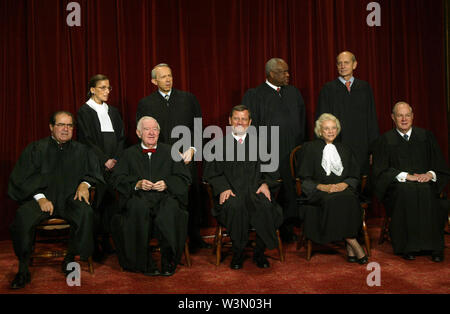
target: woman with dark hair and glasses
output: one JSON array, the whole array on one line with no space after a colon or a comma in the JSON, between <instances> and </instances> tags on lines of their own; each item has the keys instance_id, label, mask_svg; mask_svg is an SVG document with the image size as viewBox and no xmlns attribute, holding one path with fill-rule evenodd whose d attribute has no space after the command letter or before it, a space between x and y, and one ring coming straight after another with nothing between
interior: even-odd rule
<instances>
[{"instance_id":1,"label":"woman with dark hair and glasses","mask_svg":"<svg viewBox=\"0 0 450 314\"><path fill-rule=\"evenodd\" d=\"M117 209L115 203L115 195L114 191L108 182L111 173L120 155L124 149L126 140L124 132L124 126L121 116L116 108L111 106L106 103L112 90L108 77L101 74L97 74L90 79L88 85L87 102L80 107L77 116L78 127L77 132L78 140L87 145L93 150L97 157L104 174L106 185L97 185L93 207L95 211L94 232L95 240L95 250L93 259L98 261L102 259L105 255L113 252L109 241L110 225L111 218ZM101 237L101 250L99 239Z\"/></svg>"}]
</instances>

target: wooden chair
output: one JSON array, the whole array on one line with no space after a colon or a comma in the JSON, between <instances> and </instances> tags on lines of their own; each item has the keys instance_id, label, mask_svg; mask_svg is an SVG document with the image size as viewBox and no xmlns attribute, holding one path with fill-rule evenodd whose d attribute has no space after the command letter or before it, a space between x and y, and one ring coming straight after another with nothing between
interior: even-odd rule
<instances>
[{"instance_id":1,"label":"wooden chair","mask_svg":"<svg viewBox=\"0 0 450 314\"><path fill-rule=\"evenodd\" d=\"M190 240L186 239L184 250L185 260L187 266L190 267L191 267L192 264L189 249L189 241ZM150 247L154 250L152 251L160 252L160 248L157 242L156 238L152 238L150 242Z\"/></svg>"},{"instance_id":2,"label":"wooden chair","mask_svg":"<svg viewBox=\"0 0 450 314\"><path fill-rule=\"evenodd\" d=\"M231 241L227 241L227 243L223 242L224 237L229 237L229 233L227 232L225 227L218 222L217 223L213 246L213 252L216 256L216 266L219 266L222 259L222 248L225 246L231 246ZM211 186L206 181L202 183L207 192L209 204L211 210L214 206L214 199ZM285 261L285 256L284 258L282 243L279 234L279 230L276 231L278 245L278 249L280 261L283 262ZM252 228L249 228L249 232L256 232L256 230Z\"/></svg>"},{"instance_id":3,"label":"wooden chair","mask_svg":"<svg viewBox=\"0 0 450 314\"><path fill-rule=\"evenodd\" d=\"M296 171L298 163L297 155L302 145L299 145L293 149L290 154L290 167L292 178L295 180L297 196L300 197L302 192L301 184L301 180L296 175ZM363 211L362 216L362 233L364 237L364 241L366 249L367 256L371 256L371 249L370 240L367 228L366 219L366 210L368 209L369 203L362 200L360 204ZM307 258L308 262L311 258L312 254L312 241L306 238L303 232L304 229L302 225L300 237L299 235L297 245L297 250L304 246L305 241L306 242ZM361 191L365 191L364 190L366 186L368 177L366 175L361 178Z\"/></svg>"}]
</instances>

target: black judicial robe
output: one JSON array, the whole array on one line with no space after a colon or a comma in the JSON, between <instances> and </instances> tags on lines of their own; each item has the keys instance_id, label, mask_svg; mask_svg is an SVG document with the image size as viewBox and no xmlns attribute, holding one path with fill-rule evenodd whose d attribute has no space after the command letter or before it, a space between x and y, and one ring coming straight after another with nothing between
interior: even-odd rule
<instances>
[{"instance_id":1,"label":"black judicial robe","mask_svg":"<svg viewBox=\"0 0 450 314\"><path fill-rule=\"evenodd\" d=\"M344 168L340 177L332 172L328 177L321 164L324 149L326 144L321 138L317 140L305 143L300 150L297 176L301 179L302 185L302 194L301 198L304 205L300 206L300 215L304 221L304 232L306 237L317 243L327 243L342 240L345 238L355 238L360 230L362 222L362 211L359 200L357 190L360 175L359 168L359 164L352 150L343 143L334 143L342 162ZM343 192L329 193L321 191L316 188L318 184L335 184L344 182L349 185Z\"/></svg>"},{"instance_id":2,"label":"black judicial robe","mask_svg":"<svg viewBox=\"0 0 450 314\"><path fill-rule=\"evenodd\" d=\"M159 141L160 142L172 145L179 140L176 138L171 138L172 129L177 126L186 126L191 131L191 142L190 146L194 146L194 118L202 118L201 107L196 97L191 93L173 88L168 103L162 95L157 91L140 100L138 104L136 116L136 123L142 116L151 116L157 120L161 128L160 132ZM189 215L190 225L195 225L198 230L194 230L197 234L190 234L191 240L195 241L199 234L199 229L203 219L203 204L200 193L201 193L197 162L191 161L187 166L191 174L192 180L192 185L190 191L190 195L191 199L189 208L190 216ZM190 227L190 232L193 232Z\"/></svg>"},{"instance_id":3,"label":"black judicial robe","mask_svg":"<svg viewBox=\"0 0 450 314\"><path fill-rule=\"evenodd\" d=\"M156 152L149 159L147 154L143 154L140 144L134 145L125 150L115 167L112 176L112 183L114 187L120 194L119 205L123 212L114 216L112 223L112 232L121 266L128 270L146 272L147 268L149 239L157 230L168 243L175 257L175 262L178 263L184 248L187 232L188 213L185 209L188 201L188 191L191 181L189 172L183 162L174 162L171 156L171 146L163 143L158 143ZM155 183L163 179L168 187L164 192L135 190L136 183L143 178Z\"/></svg>"},{"instance_id":4,"label":"black judicial robe","mask_svg":"<svg viewBox=\"0 0 450 314\"><path fill-rule=\"evenodd\" d=\"M439 194L448 182L450 173L434 135L429 131L414 126L409 141L404 140L395 129L389 131L382 135L375 147L373 163L373 172L375 184L375 192L377 196L384 204L391 218L390 230L393 248L396 254L410 253L427 250L440 251L444 249L443 223L448 214L442 212L438 198ZM431 170L436 173L437 182L420 183L416 182L398 182L396 176L402 172L415 173L425 173Z\"/></svg>"},{"instance_id":5,"label":"black judicial robe","mask_svg":"<svg viewBox=\"0 0 450 314\"><path fill-rule=\"evenodd\" d=\"M372 90L368 82L361 80L355 78L354 82L351 87L350 93L347 88L339 79L326 83L320 91L316 113L316 120L322 113L330 113L337 117L340 121L342 130L336 141L341 141L349 146L353 149L359 162L362 174L369 174L369 155L371 151L370 146L379 136L379 130L377 121L376 108Z\"/></svg>"},{"instance_id":6,"label":"black judicial robe","mask_svg":"<svg viewBox=\"0 0 450 314\"><path fill-rule=\"evenodd\" d=\"M33 196L40 193L44 194L47 199L51 201L54 207L53 216L70 220L74 228L74 235L69 244L69 250L75 254L80 254L86 258L92 254L93 246L92 221L89 215L90 206L82 202L73 200L76 190L81 182L86 181L93 185L100 183L104 183L102 175L95 156L86 145L73 141L69 141L60 147L52 137L47 137L28 145L22 153L10 176L8 187L8 195L21 204L16 214L16 218L11 226L11 230L15 252L19 259L23 259L31 253L31 240L33 227L42 220L50 217L48 213L42 213Z\"/></svg>"},{"instance_id":7,"label":"black judicial robe","mask_svg":"<svg viewBox=\"0 0 450 314\"><path fill-rule=\"evenodd\" d=\"M120 114L116 107L108 105L108 113L114 130L114 134L106 134L101 131L101 125L96 111L87 104L83 104L80 108L77 114L77 137L79 141L89 146L98 158L100 169L103 169L105 181L109 182L110 171L105 170L105 165L106 161L112 158L118 160L125 147L126 141L123 122ZM110 185L100 184L97 187L93 207L100 210L95 211L96 221L95 228L103 230L97 230L96 233L108 233L110 229L110 224L111 216L116 212L115 203L115 194Z\"/></svg>"},{"instance_id":8,"label":"black judicial robe","mask_svg":"<svg viewBox=\"0 0 450 314\"><path fill-rule=\"evenodd\" d=\"M223 154L222 161L218 160L206 162L204 172L204 178L212 187L215 205L211 213L228 229L235 248L241 250L245 247L248 241L248 230L250 225L254 227L267 248L272 249L278 247L276 231L282 222L282 210L273 197L271 202L262 193L256 194L257 189L265 182L271 190L278 186L277 180L279 176L278 172L271 173L261 172L261 162L258 157L251 161L249 151L249 133L243 144L239 144L229 133L225 138L218 139L216 145L223 147ZM223 204L219 205L219 196L223 191L231 189L236 196L232 196ZM233 144L234 160L226 161L227 144L226 137ZM241 162L237 160L239 146L246 152Z\"/></svg>"},{"instance_id":9,"label":"black judicial robe","mask_svg":"<svg viewBox=\"0 0 450 314\"><path fill-rule=\"evenodd\" d=\"M86 181L91 184L95 184L99 182L104 182L96 159L87 146L75 141L70 141L64 144L61 150L55 140L50 137L48 137L29 144L22 153L11 174L8 187L8 193L11 198L22 203L33 199L34 195L42 193L53 203L55 210L63 207L67 198L73 197L80 183Z\"/></svg>"},{"instance_id":10,"label":"black judicial robe","mask_svg":"<svg viewBox=\"0 0 450 314\"><path fill-rule=\"evenodd\" d=\"M79 141L89 146L97 156L102 170L106 161L112 158L117 160L125 147L126 140L123 122L119 112L115 107L108 105L108 114L111 120L114 131L115 139L115 149L113 153L108 154L108 150L105 145L100 123L98 116L96 111L86 104L83 104L80 108L77 114L77 137Z\"/></svg>"},{"instance_id":11,"label":"black judicial robe","mask_svg":"<svg viewBox=\"0 0 450 314\"><path fill-rule=\"evenodd\" d=\"M252 123L255 127L266 126L279 126L279 145L280 161L279 172L283 182L283 186L282 193L284 214L285 218L296 217L297 213L296 196L294 182L290 172L289 155L293 148L303 143L306 136L305 129L305 106L303 98L300 92L296 87L289 85L281 87L280 93L282 97L272 88L268 84L264 83L257 87L248 90L243 97L242 104L248 107L251 113ZM270 144L270 128L268 131L268 140Z\"/></svg>"}]
</instances>

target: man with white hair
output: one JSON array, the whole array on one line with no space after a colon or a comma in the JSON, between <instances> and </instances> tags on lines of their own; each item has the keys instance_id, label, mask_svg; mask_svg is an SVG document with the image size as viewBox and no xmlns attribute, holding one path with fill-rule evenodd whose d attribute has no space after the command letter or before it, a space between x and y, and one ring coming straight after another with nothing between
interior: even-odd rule
<instances>
[{"instance_id":1,"label":"man with white hair","mask_svg":"<svg viewBox=\"0 0 450 314\"><path fill-rule=\"evenodd\" d=\"M399 102L394 106L391 117L395 124L395 128L383 134L377 143L373 157L373 171L376 195L384 204L388 214L391 218L390 231L394 253L400 254L407 260L414 260L418 253L426 251L431 252L433 262L441 262L444 258L444 224L447 214L440 207L438 196L449 180L450 173L434 135L429 131L413 126L413 111L410 105L405 102Z\"/></svg>"},{"instance_id":2,"label":"man with white hair","mask_svg":"<svg viewBox=\"0 0 450 314\"><path fill-rule=\"evenodd\" d=\"M180 90L173 87L174 81L171 67L165 63L160 63L153 68L151 72L151 83L156 86L157 90L148 96L141 99L138 104L136 116L136 123L142 116L150 116L155 118L159 123L161 127L159 142L173 145L180 139L171 137L171 133L174 128L178 126L183 126L189 128L191 135L191 147L185 148L180 152L185 163L191 174L192 180L189 195L190 199L188 208L189 212L189 224L188 229L190 249L194 251L199 248L209 248L212 246L203 240L200 234L201 226L206 217L201 198L200 180L198 178L198 162L194 161L194 154L197 150L201 151L201 147L195 147L194 142L194 119L202 117L201 107L195 95L189 92Z\"/></svg>"},{"instance_id":3,"label":"man with white hair","mask_svg":"<svg viewBox=\"0 0 450 314\"><path fill-rule=\"evenodd\" d=\"M158 143L160 128L158 122L152 117L144 116L139 120L136 132L141 142L125 150L121 158L116 165L111 180L113 186L120 194L119 206L123 212L113 217L112 226L113 239L116 245L120 265L126 270L140 272L150 276L169 276L173 275L184 248L187 232L188 214L186 210L188 199L188 189L191 181L189 172L182 161L173 161L171 154L171 146L163 143ZM161 250L161 272L157 267L149 247L149 242L156 234Z\"/></svg>"}]
</instances>

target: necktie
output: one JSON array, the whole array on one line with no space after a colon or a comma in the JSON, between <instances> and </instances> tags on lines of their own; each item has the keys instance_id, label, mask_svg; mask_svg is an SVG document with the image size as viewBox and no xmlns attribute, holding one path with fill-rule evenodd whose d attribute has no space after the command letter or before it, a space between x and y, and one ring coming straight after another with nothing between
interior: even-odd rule
<instances>
[{"instance_id":1,"label":"necktie","mask_svg":"<svg viewBox=\"0 0 450 314\"><path fill-rule=\"evenodd\" d=\"M403 135L403 136L406 141L409 141L409 136L406 134Z\"/></svg>"},{"instance_id":2,"label":"necktie","mask_svg":"<svg viewBox=\"0 0 450 314\"><path fill-rule=\"evenodd\" d=\"M239 144L242 144L243 142L242 138L241 138L238 140Z\"/></svg>"},{"instance_id":3,"label":"necktie","mask_svg":"<svg viewBox=\"0 0 450 314\"><path fill-rule=\"evenodd\" d=\"M351 87L351 81L347 81L345 84L347 88L347 89L349 93L351 89L350 85Z\"/></svg>"},{"instance_id":4,"label":"necktie","mask_svg":"<svg viewBox=\"0 0 450 314\"><path fill-rule=\"evenodd\" d=\"M279 97L281 97L281 92L280 94L281 88L279 87L277 87L277 90L276 90L278 94Z\"/></svg>"},{"instance_id":5,"label":"necktie","mask_svg":"<svg viewBox=\"0 0 450 314\"><path fill-rule=\"evenodd\" d=\"M171 97L167 94L164 96L167 103L167 107L169 104L169 97Z\"/></svg>"},{"instance_id":6,"label":"necktie","mask_svg":"<svg viewBox=\"0 0 450 314\"><path fill-rule=\"evenodd\" d=\"M144 149L141 151L145 154L151 153L155 153L156 151L156 149Z\"/></svg>"}]
</instances>

